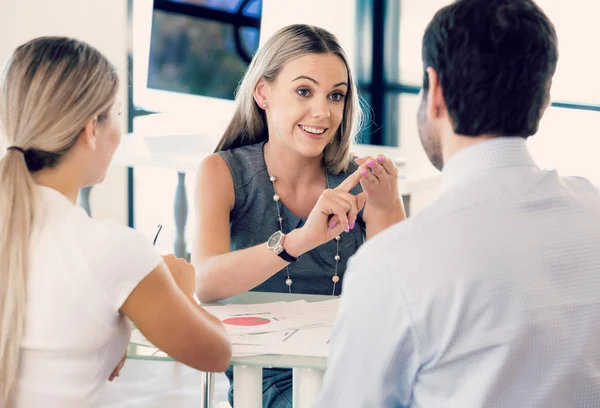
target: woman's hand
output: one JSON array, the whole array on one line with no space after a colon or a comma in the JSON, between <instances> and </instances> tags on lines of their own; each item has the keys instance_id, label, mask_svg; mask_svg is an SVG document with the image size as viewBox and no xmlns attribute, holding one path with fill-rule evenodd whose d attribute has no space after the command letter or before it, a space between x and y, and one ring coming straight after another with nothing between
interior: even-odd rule
<instances>
[{"instance_id":1,"label":"woman's hand","mask_svg":"<svg viewBox=\"0 0 600 408\"><path fill-rule=\"evenodd\" d=\"M354 160L360 167L362 177L360 182L363 189L367 194L368 198L363 215L363 218L367 226L367 239L369 239L378 233L406 218L404 207L398 189L398 169L391 159L387 158L384 155L380 155L375 158L368 156Z\"/></svg>"},{"instance_id":2,"label":"woman's hand","mask_svg":"<svg viewBox=\"0 0 600 408\"><path fill-rule=\"evenodd\" d=\"M344 231L349 232L355 225L358 212L362 209L365 204L367 197L364 192L354 196L349 191L358 184L361 178L360 169L343 181L336 189L327 189L322 193L310 214L304 226L298 230L298 234L307 246L308 250L321 245L333 239Z\"/></svg>"},{"instance_id":3,"label":"woman's hand","mask_svg":"<svg viewBox=\"0 0 600 408\"><path fill-rule=\"evenodd\" d=\"M396 209L401 202L398 190L398 169L391 159L387 158L383 155L380 155L375 158L368 156L354 160L357 165L361 166L361 173L362 177L360 182L363 189L368 195L367 206L380 210Z\"/></svg>"},{"instance_id":4,"label":"woman's hand","mask_svg":"<svg viewBox=\"0 0 600 408\"><path fill-rule=\"evenodd\" d=\"M120 371L123 367L125 363L127 355L127 353L126 352L124 356L122 359L114 369L110 375L108 380L112 382L114 379L120 375Z\"/></svg>"}]
</instances>

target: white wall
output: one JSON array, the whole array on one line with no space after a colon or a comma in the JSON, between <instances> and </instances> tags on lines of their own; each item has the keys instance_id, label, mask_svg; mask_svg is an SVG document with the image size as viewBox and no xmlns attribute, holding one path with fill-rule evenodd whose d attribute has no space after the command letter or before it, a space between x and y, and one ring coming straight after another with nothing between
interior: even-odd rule
<instances>
[{"instance_id":1,"label":"white wall","mask_svg":"<svg viewBox=\"0 0 600 408\"><path fill-rule=\"evenodd\" d=\"M122 80L126 81L127 67L126 63L127 51L127 0L0 0L0 66L4 67L13 50L19 45L38 36L56 35L73 37L87 42L96 47L108 57L121 73ZM92 192L92 209L96 218L109 218L122 223L127 223L127 199L126 170L122 167L112 167L104 183L94 188ZM119 95L126 104L126 87L123 86ZM122 116L123 131L126 129L126 115Z\"/></svg>"}]
</instances>

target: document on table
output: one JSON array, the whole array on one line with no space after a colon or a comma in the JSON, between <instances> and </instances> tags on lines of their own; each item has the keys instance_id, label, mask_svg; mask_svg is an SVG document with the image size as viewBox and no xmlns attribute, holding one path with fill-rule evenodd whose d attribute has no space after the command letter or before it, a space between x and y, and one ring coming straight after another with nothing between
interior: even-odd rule
<instances>
[{"instance_id":1,"label":"document on table","mask_svg":"<svg viewBox=\"0 0 600 408\"><path fill-rule=\"evenodd\" d=\"M303 300L286 302L277 302L262 304L229 304L221 306L205 306L205 310L217 317L224 325L230 337L233 347L233 357L239 357L266 354L275 354L320 357L327 357L329 340L339 306L340 298L334 298L330 300L317 302L307 302ZM133 330L131 342L149 347L155 347L137 330Z\"/></svg>"},{"instance_id":2,"label":"document on table","mask_svg":"<svg viewBox=\"0 0 600 408\"><path fill-rule=\"evenodd\" d=\"M285 331L299 328L319 326L323 324L323 321L312 316L306 316L294 310L285 310L285 302L262 304L211 306L205 307L205 310L220 319L223 324L230 335L240 334L267 333Z\"/></svg>"},{"instance_id":3,"label":"document on table","mask_svg":"<svg viewBox=\"0 0 600 408\"><path fill-rule=\"evenodd\" d=\"M303 301L295 302L288 302L281 306L281 309L287 312L296 313L310 319L318 320L323 324L329 326L333 326L339 309L340 301L340 297L329 300L316 302L307 302Z\"/></svg>"},{"instance_id":4,"label":"document on table","mask_svg":"<svg viewBox=\"0 0 600 408\"><path fill-rule=\"evenodd\" d=\"M331 334L332 326L321 326L319 327L294 329L289 331L276 332L260 334L242 334L231 336L231 340L233 347L233 353L237 356L243 353L257 353L262 351L265 354L276 354L317 357L327 357L328 353L328 344Z\"/></svg>"}]
</instances>

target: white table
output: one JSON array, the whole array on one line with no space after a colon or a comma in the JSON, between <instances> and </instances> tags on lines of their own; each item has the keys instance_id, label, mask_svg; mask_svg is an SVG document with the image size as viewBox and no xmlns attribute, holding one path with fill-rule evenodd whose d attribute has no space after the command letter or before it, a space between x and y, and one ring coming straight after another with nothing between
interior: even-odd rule
<instances>
[{"instance_id":1,"label":"white table","mask_svg":"<svg viewBox=\"0 0 600 408\"><path fill-rule=\"evenodd\" d=\"M234 372L234 399L236 403L236 408L262 408L262 368L288 368L293 370L293 408L310 408L321 389L327 359L323 357L310 356L276 355L262 355L249 357L234 357L231 362ZM331 296L325 296L279 293L249 292L219 302L206 305L239 304L251 304L284 301L304 300L311 302L331 299ZM128 358L162 361L172 361L170 357L160 355L153 352L155 349L131 343L128 350ZM214 373L204 373L204 393L200 407L213 408Z\"/></svg>"}]
</instances>

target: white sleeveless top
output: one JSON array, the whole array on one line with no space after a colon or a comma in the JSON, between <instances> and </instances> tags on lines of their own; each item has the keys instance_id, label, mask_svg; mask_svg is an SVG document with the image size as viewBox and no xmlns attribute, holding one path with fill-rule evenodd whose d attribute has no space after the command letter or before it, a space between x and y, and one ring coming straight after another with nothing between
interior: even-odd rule
<instances>
[{"instance_id":1,"label":"white sleeveless top","mask_svg":"<svg viewBox=\"0 0 600 408\"><path fill-rule=\"evenodd\" d=\"M132 291L162 260L149 241L138 232L112 222L95 220L57 191L40 185L38 207L40 217L32 239L32 255L28 279L25 333L21 348L21 359L16 402L16 408L44 407L77 408L94 406L110 374L125 354L130 337L129 321L118 311Z\"/></svg>"}]
</instances>

